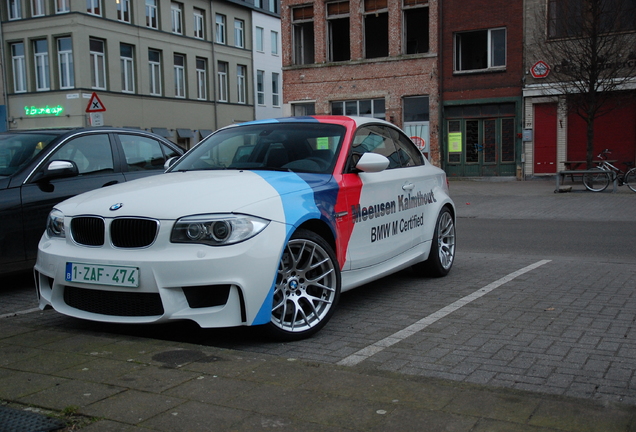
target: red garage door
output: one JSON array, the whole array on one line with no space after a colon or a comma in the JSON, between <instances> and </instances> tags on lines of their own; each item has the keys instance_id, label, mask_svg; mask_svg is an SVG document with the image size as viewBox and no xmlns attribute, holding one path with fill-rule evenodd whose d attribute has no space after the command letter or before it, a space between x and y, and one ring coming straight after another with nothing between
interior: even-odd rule
<instances>
[{"instance_id":1,"label":"red garage door","mask_svg":"<svg viewBox=\"0 0 636 432\"><path fill-rule=\"evenodd\" d=\"M534 174L554 174L557 170L556 156L557 140L556 136L557 130L557 104L534 104Z\"/></svg>"}]
</instances>

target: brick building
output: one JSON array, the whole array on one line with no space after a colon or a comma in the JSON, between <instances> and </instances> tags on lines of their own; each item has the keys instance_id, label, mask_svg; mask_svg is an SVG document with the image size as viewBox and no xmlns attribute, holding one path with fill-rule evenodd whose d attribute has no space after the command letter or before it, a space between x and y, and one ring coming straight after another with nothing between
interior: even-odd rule
<instances>
[{"instance_id":1,"label":"brick building","mask_svg":"<svg viewBox=\"0 0 636 432\"><path fill-rule=\"evenodd\" d=\"M281 5L281 30L283 54L284 109L286 115L324 114L360 115L386 119L403 128L420 146L432 162L439 165L440 157L438 118L439 114L438 61L438 0L368 0L330 1L282 0Z\"/></svg>"},{"instance_id":2,"label":"brick building","mask_svg":"<svg viewBox=\"0 0 636 432\"><path fill-rule=\"evenodd\" d=\"M522 156L522 88L524 75L523 62L524 42L523 23L523 1L496 0L487 2L480 0L445 0L442 4L440 13L441 29L441 61L440 65L442 110L441 133L443 140L443 166L449 176L521 176Z\"/></svg>"}]
</instances>

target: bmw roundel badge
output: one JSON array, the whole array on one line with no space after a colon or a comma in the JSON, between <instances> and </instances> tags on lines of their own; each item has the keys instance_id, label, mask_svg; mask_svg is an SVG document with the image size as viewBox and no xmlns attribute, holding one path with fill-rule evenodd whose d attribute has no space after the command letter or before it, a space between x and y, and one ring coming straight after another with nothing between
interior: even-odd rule
<instances>
[{"instance_id":1,"label":"bmw roundel badge","mask_svg":"<svg viewBox=\"0 0 636 432\"><path fill-rule=\"evenodd\" d=\"M114 211L118 210L123 207L123 203L117 203L113 205L109 208L109 210Z\"/></svg>"}]
</instances>

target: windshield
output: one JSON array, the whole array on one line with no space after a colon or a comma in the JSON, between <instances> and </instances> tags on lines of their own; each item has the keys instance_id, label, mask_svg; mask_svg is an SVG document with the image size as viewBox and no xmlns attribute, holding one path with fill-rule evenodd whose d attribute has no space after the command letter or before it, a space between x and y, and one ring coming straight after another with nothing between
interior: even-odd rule
<instances>
[{"instance_id":1,"label":"windshield","mask_svg":"<svg viewBox=\"0 0 636 432\"><path fill-rule=\"evenodd\" d=\"M36 134L27 133L23 134L0 134L0 176L10 176L26 165L50 142L57 137L57 135L45 134Z\"/></svg>"},{"instance_id":2,"label":"windshield","mask_svg":"<svg viewBox=\"0 0 636 432\"><path fill-rule=\"evenodd\" d=\"M171 171L211 170L228 169L255 170L277 170L314 173L331 173L346 130L343 126L324 123L295 123L268 123L231 127L211 135L198 145L173 167Z\"/></svg>"}]
</instances>

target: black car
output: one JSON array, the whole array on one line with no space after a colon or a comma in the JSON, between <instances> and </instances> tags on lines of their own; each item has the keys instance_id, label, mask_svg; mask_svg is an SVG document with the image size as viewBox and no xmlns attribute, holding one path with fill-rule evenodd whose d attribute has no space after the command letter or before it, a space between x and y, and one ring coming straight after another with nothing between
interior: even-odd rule
<instances>
[{"instance_id":1,"label":"black car","mask_svg":"<svg viewBox=\"0 0 636 432\"><path fill-rule=\"evenodd\" d=\"M183 151L180 147L158 135L140 130L104 127L100 128L27 130L0 133L0 274L22 271L32 267L36 258L38 242L44 230L47 217L54 205L72 196L94 189L164 172L164 164L169 158L182 155Z\"/></svg>"}]
</instances>

